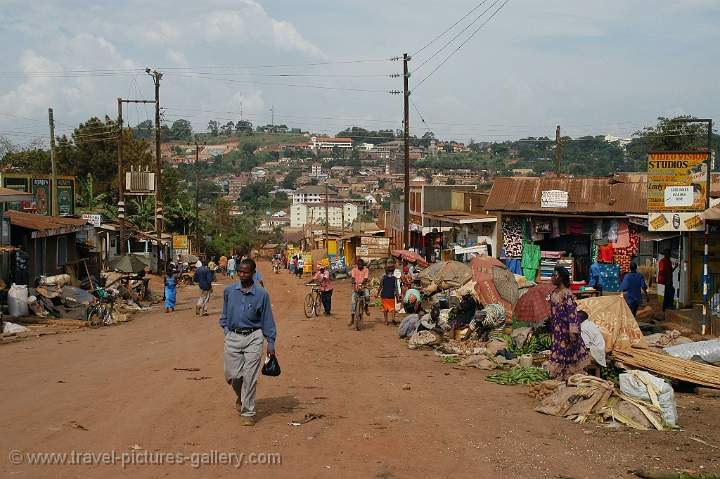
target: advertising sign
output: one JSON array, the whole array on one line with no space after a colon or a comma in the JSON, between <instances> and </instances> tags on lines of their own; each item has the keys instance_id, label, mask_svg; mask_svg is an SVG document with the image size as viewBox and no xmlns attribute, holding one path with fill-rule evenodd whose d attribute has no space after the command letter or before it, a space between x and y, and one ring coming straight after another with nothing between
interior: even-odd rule
<instances>
[{"instance_id":1,"label":"advertising sign","mask_svg":"<svg viewBox=\"0 0 720 479\"><path fill-rule=\"evenodd\" d=\"M101 226L102 220L102 216L99 214L91 214L87 213L82 215L82 218L88 222L91 226L97 227Z\"/></svg>"},{"instance_id":2,"label":"advertising sign","mask_svg":"<svg viewBox=\"0 0 720 479\"><path fill-rule=\"evenodd\" d=\"M671 152L664 152L660 153L649 153L648 158L648 212L681 212L704 211L706 203L706 167L707 153ZM689 231L686 229L679 229L676 231ZM668 218L672 220L672 214Z\"/></svg>"},{"instance_id":3,"label":"advertising sign","mask_svg":"<svg viewBox=\"0 0 720 479\"><path fill-rule=\"evenodd\" d=\"M17 191L26 193L29 192L28 187L28 183L26 178L18 178L11 177L7 178L4 178L4 187ZM21 202L13 202L5 204L8 210L17 210L21 211L34 209L34 201L23 201Z\"/></svg>"},{"instance_id":4,"label":"advertising sign","mask_svg":"<svg viewBox=\"0 0 720 479\"><path fill-rule=\"evenodd\" d=\"M184 249L188 249L189 246L188 237L187 235L183 235L173 234L172 237L172 246L174 250Z\"/></svg>"},{"instance_id":5,"label":"advertising sign","mask_svg":"<svg viewBox=\"0 0 720 479\"><path fill-rule=\"evenodd\" d=\"M51 214L51 210L50 203L51 199L50 188L50 179L34 178L32 180L32 191L35 195L36 207L36 213L42 215L47 215Z\"/></svg>"},{"instance_id":6,"label":"advertising sign","mask_svg":"<svg viewBox=\"0 0 720 479\"><path fill-rule=\"evenodd\" d=\"M568 206L569 196L568 192L559 190L548 190L541 192L541 208L567 208Z\"/></svg>"},{"instance_id":7,"label":"advertising sign","mask_svg":"<svg viewBox=\"0 0 720 479\"><path fill-rule=\"evenodd\" d=\"M698 212L676 212L654 213L650 212L648 218L648 231L669 231L675 232L684 231L704 231L704 221Z\"/></svg>"},{"instance_id":8,"label":"advertising sign","mask_svg":"<svg viewBox=\"0 0 720 479\"><path fill-rule=\"evenodd\" d=\"M68 179L57 179L57 190L58 213L62 216L70 216L74 215L74 185L72 180Z\"/></svg>"}]
</instances>

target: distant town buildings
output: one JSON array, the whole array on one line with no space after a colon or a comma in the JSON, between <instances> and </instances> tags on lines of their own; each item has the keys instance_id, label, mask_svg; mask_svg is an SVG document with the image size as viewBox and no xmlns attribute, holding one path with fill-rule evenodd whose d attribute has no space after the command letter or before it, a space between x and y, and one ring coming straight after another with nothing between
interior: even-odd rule
<instances>
[{"instance_id":1,"label":"distant town buildings","mask_svg":"<svg viewBox=\"0 0 720 479\"><path fill-rule=\"evenodd\" d=\"M320 224L324 225L326 221L326 207L323 205L301 204L293 204L290 208L290 227L302 227L308 224ZM329 226L340 228L341 227L350 227L355 219L358 217L358 207L354 204L348 202L343 204L338 204L328 205L327 210L327 215Z\"/></svg>"}]
</instances>

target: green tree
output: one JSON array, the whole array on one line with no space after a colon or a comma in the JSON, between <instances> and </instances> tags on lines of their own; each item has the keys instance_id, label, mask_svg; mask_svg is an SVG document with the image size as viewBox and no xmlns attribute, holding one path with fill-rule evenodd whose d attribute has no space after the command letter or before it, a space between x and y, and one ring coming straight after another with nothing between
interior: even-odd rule
<instances>
[{"instance_id":1,"label":"green tree","mask_svg":"<svg viewBox=\"0 0 720 479\"><path fill-rule=\"evenodd\" d=\"M190 140L193 133L191 124L188 120L182 119L178 119L172 123L170 130L171 134L174 139L183 140Z\"/></svg>"},{"instance_id":2,"label":"green tree","mask_svg":"<svg viewBox=\"0 0 720 479\"><path fill-rule=\"evenodd\" d=\"M207 128L211 135L214 136L218 136L219 132L219 125L217 121L215 120L210 120Z\"/></svg>"},{"instance_id":3,"label":"green tree","mask_svg":"<svg viewBox=\"0 0 720 479\"><path fill-rule=\"evenodd\" d=\"M154 229L154 201L152 197L148 196L133 198L128 204L128 210L127 221L139 229L145 231Z\"/></svg>"}]
</instances>

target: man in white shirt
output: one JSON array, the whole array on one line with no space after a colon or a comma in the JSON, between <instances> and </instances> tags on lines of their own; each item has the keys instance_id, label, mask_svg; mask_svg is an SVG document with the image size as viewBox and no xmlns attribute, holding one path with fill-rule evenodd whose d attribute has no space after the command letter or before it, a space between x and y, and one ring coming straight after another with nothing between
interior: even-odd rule
<instances>
[{"instance_id":1,"label":"man in white shirt","mask_svg":"<svg viewBox=\"0 0 720 479\"><path fill-rule=\"evenodd\" d=\"M605 341L601 331L597 325L588 319L588 314L584 311L577 311L578 317L581 322L581 337L584 343L589 350L592 357L600 366L607 368L605 350Z\"/></svg>"}]
</instances>

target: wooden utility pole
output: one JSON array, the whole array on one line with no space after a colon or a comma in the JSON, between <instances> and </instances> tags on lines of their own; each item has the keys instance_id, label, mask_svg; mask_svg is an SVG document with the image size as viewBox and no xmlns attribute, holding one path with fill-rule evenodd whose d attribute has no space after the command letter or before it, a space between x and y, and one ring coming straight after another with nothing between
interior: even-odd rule
<instances>
[{"instance_id":1,"label":"wooden utility pole","mask_svg":"<svg viewBox=\"0 0 720 479\"><path fill-rule=\"evenodd\" d=\"M119 190L118 213L118 217L120 225L120 234L119 239L120 245L120 255L125 255L126 251L125 244L125 214L124 191L123 154L123 150L122 131L123 127L122 106L123 100L118 97L118 143L117 147L118 155L118 186Z\"/></svg>"},{"instance_id":2,"label":"wooden utility pole","mask_svg":"<svg viewBox=\"0 0 720 479\"><path fill-rule=\"evenodd\" d=\"M162 271L161 253L162 245L161 241L163 226L162 222L163 218L162 211L163 213L161 191L162 178L161 159L160 134L161 129L160 122L160 108L159 97L160 81L163 76L161 72L147 68L145 72L153 78L155 89L155 142L156 158L155 173L156 177L155 192L155 229L157 236L157 243L158 255L157 272Z\"/></svg>"},{"instance_id":3,"label":"wooden utility pole","mask_svg":"<svg viewBox=\"0 0 720 479\"><path fill-rule=\"evenodd\" d=\"M199 152L199 145L196 139L195 143L196 151L194 168L195 170L195 227L195 239L197 246L198 253L200 244L199 239L199 172L198 168Z\"/></svg>"},{"instance_id":4,"label":"wooden utility pole","mask_svg":"<svg viewBox=\"0 0 720 479\"><path fill-rule=\"evenodd\" d=\"M50 139L51 174L51 184L50 188L51 194L51 210L50 212L51 216L59 216L59 209L57 203L57 189L56 166L55 136L55 126L54 122L53 109L49 107L48 111L49 115Z\"/></svg>"},{"instance_id":5,"label":"wooden utility pole","mask_svg":"<svg viewBox=\"0 0 720 479\"><path fill-rule=\"evenodd\" d=\"M556 140L555 161L555 173L558 178L560 177L561 153L561 143L560 128L559 124L556 128L556 137L555 142Z\"/></svg>"},{"instance_id":6,"label":"wooden utility pole","mask_svg":"<svg viewBox=\"0 0 720 479\"><path fill-rule=\"evenodd\" d=\"M271 112L271 126L274 127L274 105L272 105L270 110ZM272 134L272 131L271 132Z\"/></svg>"},{"instance_id":7,"label":"wooden utility pole","mask_svg":"<svg viewBox=\"0 0 720 479\"><path fill-rule=\"evenodd\" d=\"M326 179L325 184L325 224L326 222L325 229L325 242L324 240L326 250L328 249L329 235L329 205L328 184Z\"/></svg>"},{"instance_id":8,"label":"wooden utility pole","mask_svg":"<svg viewBox=\"0 0 720 479\"><path fill-rule=\"evenodd\" d=\"M409 220L410 208L409 210L410 196L410 177L409 138L409 81L408 62L410 58L407 53L403 53L403 60L404 111L404 119L403 123L404 129L404 204L403 233L403 249L408 249L410 242Z\"/></svg>"}]
</instances>

